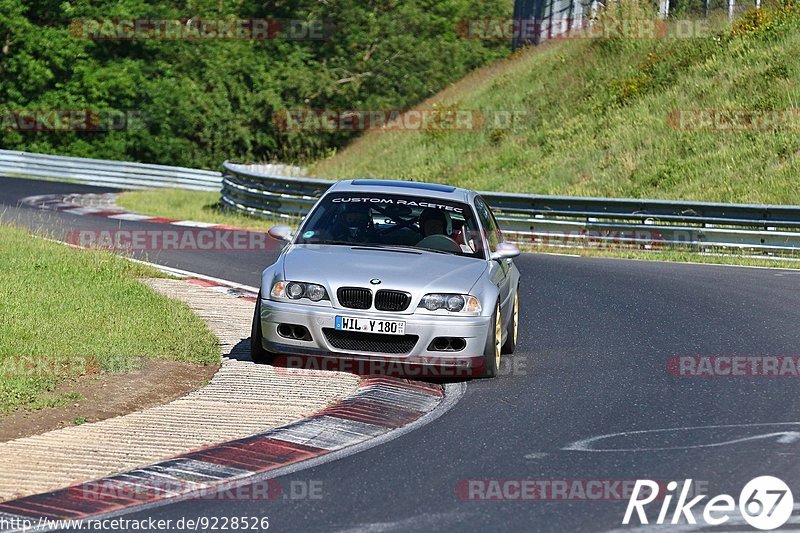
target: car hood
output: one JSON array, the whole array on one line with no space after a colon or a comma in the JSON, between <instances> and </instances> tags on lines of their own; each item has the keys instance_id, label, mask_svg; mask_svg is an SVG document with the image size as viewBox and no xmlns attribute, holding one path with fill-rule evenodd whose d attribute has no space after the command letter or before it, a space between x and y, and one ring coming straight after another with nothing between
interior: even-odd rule
<instances>
[{"instance_id":1,"label":"car hood","mask_svg":"<svg viewBox=\"0 0 800 533\"><path fill-rule=\"evenodd\" d=\"M374 288L401 290L417 294L437 292L468 293L487 267L485 260L423 251L392 249L382 249L354 246L296 245L289 248L283 256L283 273L286 280L320 283L334 291L340 287L371 287L370 280L380 279L381 283Z\"/></svg>"}]
</instances>

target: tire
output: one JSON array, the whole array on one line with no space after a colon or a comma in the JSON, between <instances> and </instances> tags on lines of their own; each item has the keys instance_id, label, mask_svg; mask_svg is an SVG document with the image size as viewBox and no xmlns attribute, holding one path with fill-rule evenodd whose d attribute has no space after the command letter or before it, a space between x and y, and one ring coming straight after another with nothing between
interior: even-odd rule
<instances>
[{"instance_id":1,"label":"tire","mask_svg":"<svg viewBox=\"0 0 800 533\"><path fill-rule=\"evenodd\" d=\"M483 358L483 363L484 370L483 377L490 378L497 376L500 366L501 351L500 341L501 343L502 325L499 300L495 307L495 311L492 316L492 320L487 337Z\"/></svg>"},{"instance_id":2,"label":"tire","mask_svg":"<svg viewBox=\"0 0 800 533\"><path fill-rule=\"evenodd\" d=\"M262 339L263 339L261 321L260 317L261 313L261 292L259 291L254 313L253 321L251 329L250 348L251 359L256 363L265 364L272 363L277 355L263 348Z\"/></svg>"},{"instance_id":3,"label":"tire","mask_svg":"<svg viewBox=\"0 0 800 533\"><path fill-rule=\"evenodd\" d=\"M502 354L513 354L515 350L517 342L519 318L519 289L517 289L514 297L514 301L512 309L512 315L509 320L506 330L507 337L505 342L502 347Z\"/></svg>"}]
</instances>

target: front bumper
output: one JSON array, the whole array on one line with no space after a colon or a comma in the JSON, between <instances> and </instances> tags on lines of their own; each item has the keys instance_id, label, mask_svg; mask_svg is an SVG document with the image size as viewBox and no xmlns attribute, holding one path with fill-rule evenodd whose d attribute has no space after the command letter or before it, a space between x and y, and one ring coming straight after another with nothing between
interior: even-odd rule
<instances>
[{"instance_id":1,"label":"front bumper","mask_svg":"<svg viewBox=\"0 0 800 533\"><path fill-rule=\"evenodd\" d=\"M474 316L405 314L323 307L292 302L279 302L262 298L261 306L262 340L264 348L274 353L289 355L304 355L330 357L343 357L359 360L370 360L377 359L399 361L414 364L433 364L472 367L482 360L491 321L490 317ZM404 353L392 353L339 349L330 344L322 328L334 329L336 315L368 319L401 320L406 322L405 334L417 336L418 340L411 349ZM467 341L464 349L457 352L429 351L428 348L435 337L459 337ZM282 323L305 326L311 334L311 341L305 341L287 338L278 334L278 325Z\"/></svg>"}]
</instances>

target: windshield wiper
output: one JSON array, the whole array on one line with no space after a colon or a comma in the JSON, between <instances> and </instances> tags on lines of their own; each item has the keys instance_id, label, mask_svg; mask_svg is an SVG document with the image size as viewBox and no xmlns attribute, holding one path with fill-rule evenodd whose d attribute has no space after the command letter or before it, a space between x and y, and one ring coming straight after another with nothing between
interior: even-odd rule
<instances>
[{"instance_id":1,"label":"windshield wiper","mask_svg":"<svg viewBox=\"0 0 800 533\"><path fill-rule=\"evenodd\" d=\"M450 255L458 255L456 256L463 255L457 252L451 252L447 251L428 248L417 248L418 250L422 250L431 252L436 253Z\"/></svg>"},{"instance_id":2,"label":"windshield wiper","mask_svg":"<svg viewBox=\"0 0 800 533\"><path fill-rule=\"evenodd\" d=\"M372 249L391 250L393 249L399 252L408 253L419 253L420 249L416 248L412 246L398 245L381 244L375 243L366 244L358 245L359 248Z\"/></svg>"},{"instance_id":3,"label":"windshield wiper","mask_svg":"<svg viewBox=\"0 0 800 533\"><path fill-rule=\"evenodd\" d=\"M339 245L363 248L392 249L397 249L419 253L424 251L449 255L462 255L458 253L428 248L422 248L413 246L396 244L368 243L361 243L337 240L325 240L327 241L313 242L305 242L299 244L310 245Z\"/></svg>"},{"instance_id":4,"label":"windshield wiper","mask_svg":"<svg viewBox=\"0 0 800 533\"><path fill-rule=\"evenodd\" d=\"M419 252L422 251L426 251L443 254L452 255L460 255L455 252L450 252L441 250L405 245L379 244L369 245L371 246L379 248L398 248L407 250L411 250Z\"/></svg>"},{"instance_id":5,"label":"windshield wiper","mask_svg":"<svg viewBox=\"0 0 800 533\"><path fill-rule=\"evenodd\" d=\"M312 242L303 242L298 244L309 245L335 245L356 246L360 246L360 244L347 241L335 240L324 240L326 241Z\"/></svg>"}]
</instances>

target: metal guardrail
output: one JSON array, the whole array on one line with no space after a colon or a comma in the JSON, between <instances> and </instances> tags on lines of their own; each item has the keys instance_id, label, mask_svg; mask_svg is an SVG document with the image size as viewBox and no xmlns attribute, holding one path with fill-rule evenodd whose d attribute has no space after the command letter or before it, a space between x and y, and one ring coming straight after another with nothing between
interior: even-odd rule
<instances>
[{"instance_id":1,"label":"metal guardrail","mask_svg":"<svg viewBox=\"0 0 800 533\"><path fill-rule=\"evenodd\" d=\"M323 193L332 185L333 181L300 177L302 170L297 167L254 165L241 165L225 162L222 184L222 204L234 210L252 215L273 218L299 219L303 217Z\"/></svg>"},{"instance_id":2,"label":"metal guardrail","mask_svg":"<svg viewBox=\"0 0 800 533\"><path fill-rule=\"evenodd\" d=\"M170 187L206 191L220 191L222 176L220 172L159 165L49 155L17 151L0 150L0 175L19 177L65 180L94 185L134 189L141 189L159 187Z\"/></svg>"},{"instance_id":3,"label":"metal guardrail","mask_svg":"<svg viewBox=\"0 0 800 533\"><path fill-rule=\"evenodd\" d=\"M640 249L657 249L667 246L689 247L694 250L709 250L732 249L771 254L800 251L800 206L730 204L655 200L588 198L484 192L482 196L492 208L507 239L520 244L558 246L626 247ZM283 176L273 168L224 162L222 201L225 206L239 212L262 217L295 220L302 218L319 197L334 182L326 180Z\"/></svg>"},{"instance_id":4,"label":"metal guardrail","mask_svg":"<svg viewBox=\"0 0 800 533\"><path fill-rule=\"evenodd\" d=\"M730 204L652 200L568 197L484 192L483 196L492 208L507 238L519 244L555 246L627 247L639 249L656 249L666 246L680 246L698 250L717 250L725 248L762 253L800 252L800 206ZM0 175L65 180L128 189L168 187L207 191L222 191L222 205L237 212L276 219L300 220L333 182L305 177L303 169L281 165L242 165L224 162L224 173L178 167L48 155L0 149Z\"/></svg>"}]
</instances>

